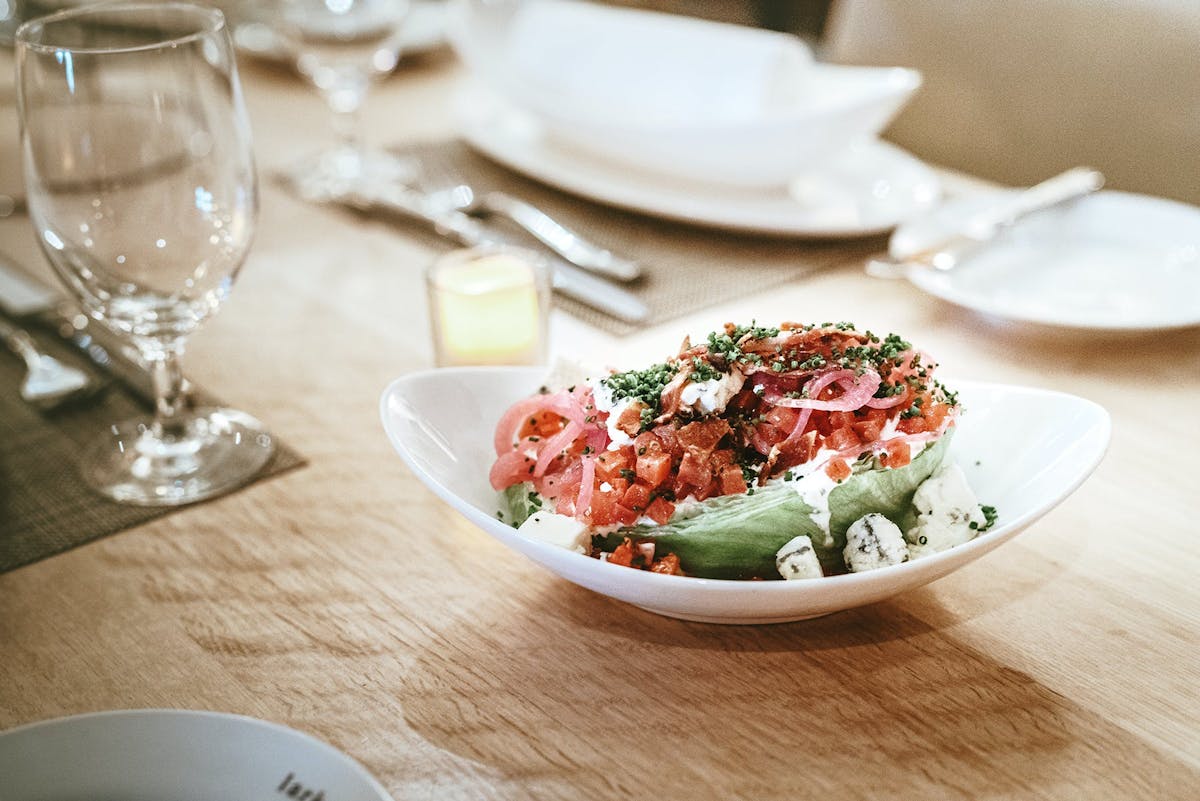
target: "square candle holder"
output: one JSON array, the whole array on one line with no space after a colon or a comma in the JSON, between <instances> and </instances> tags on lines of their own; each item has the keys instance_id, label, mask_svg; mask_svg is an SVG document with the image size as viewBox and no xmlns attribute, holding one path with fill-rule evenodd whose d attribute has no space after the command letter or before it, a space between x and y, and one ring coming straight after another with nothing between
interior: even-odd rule
<instances>
[{"instance_id":1,"label":"square candle holder","mask_svg":"<svg viewBox=\"0 0 1200 801\"><path fill-rule=\"evenodd\" d=\"M526 249L501 245L488 245L453 251L438 258L429 268L426 275L430 319L437 367L476 365L521 365L544 364L547 358L548 328L552 287L549 267L539 255Z\"/></svg>"}]
</instances>

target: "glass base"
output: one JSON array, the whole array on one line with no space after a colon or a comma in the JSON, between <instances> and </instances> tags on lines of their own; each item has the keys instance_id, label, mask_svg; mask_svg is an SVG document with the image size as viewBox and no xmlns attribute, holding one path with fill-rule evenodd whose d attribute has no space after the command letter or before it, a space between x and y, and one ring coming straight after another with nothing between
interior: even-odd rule
<instances>
[{"instance_id":1,"label":"glass base","mask_svg":"<svg viewBox=\"0 0 1200 801\"><path fill-rule=\"evenodd\" d=\"M129 420L115 425L84 452L81 462L83 477L95 490L119 502L145 506L177 506L210 498L242 486L259 472L274 452L274 441L257 419L236 410L220 408L200 408L184 413L184 433L157 439L151 432L151 417Z\"/></svg>"}]
</instances>

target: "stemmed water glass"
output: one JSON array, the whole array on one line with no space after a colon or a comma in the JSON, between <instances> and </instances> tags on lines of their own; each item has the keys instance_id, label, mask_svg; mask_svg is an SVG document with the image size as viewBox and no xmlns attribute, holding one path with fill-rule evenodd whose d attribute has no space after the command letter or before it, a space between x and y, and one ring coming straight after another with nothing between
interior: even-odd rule
<instances>
[{"instance_id":1,"label":"stemmed water glass","mask_svg":"<svg viewBox=\"0 0 1200 801\"><path fill-rule=\"evenodd\" d=\"M119 501L145 505L177 505L213 496L245 482L266 463L274 444L256 419L232 409L192 407L185 393L179 364L187 337L218 310L227 297L252 241L257 211L257 188L249 127L224 17L214 9L177 2L135 2L81 7L25 23L17 32L17 74L22 156L30 212L38 241L58 276L90 316L128 340L153 367L157 396L154 417L117 423L80 455L84 477L94 488Z\"/></svg>"},{"instance_id":2,"label":"stemmed water glass","mask_svg":"<svg viewBox=\"0 0 1200 801\"><path fill-rule=\"evenodd\" d=\"M323 96L331 110L337 142L334 147L292 168L292 176L303 184L317 182L324 188L348 188L365 181L405 181L415 177L412 162L366 146L362 111L371 83L394 70L400 57L403 26L410 10L410 0L271 0L272 20L277 35L299 71Z\"/></svg>"}]
</instances>

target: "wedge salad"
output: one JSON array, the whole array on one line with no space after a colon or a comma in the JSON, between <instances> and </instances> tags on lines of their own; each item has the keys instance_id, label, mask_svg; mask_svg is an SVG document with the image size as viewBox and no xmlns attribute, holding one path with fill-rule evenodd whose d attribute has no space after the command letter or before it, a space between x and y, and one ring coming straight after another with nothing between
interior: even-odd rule
<instances>
[{"instance_id":1,"label":"wedge salad","mask_svg":"<svg viewBox=\"0 0 1200 801\"><path fill-rule=\"evenodd\" d=\"M662 573L724 579L803 579L886 567L962 544L993 524L996 510L978 503L961 469L946 456L960 408L956 395L934 377L936 363L897 335L879 336L848 323L783 324L778 327L727 325L697 345L686 339L676 356L645 368L576 379L561 387L548 385L510 407L496 426L490 482L502 495L501 517L525 534L618 565Z\"/></svg>"}]
</instances>

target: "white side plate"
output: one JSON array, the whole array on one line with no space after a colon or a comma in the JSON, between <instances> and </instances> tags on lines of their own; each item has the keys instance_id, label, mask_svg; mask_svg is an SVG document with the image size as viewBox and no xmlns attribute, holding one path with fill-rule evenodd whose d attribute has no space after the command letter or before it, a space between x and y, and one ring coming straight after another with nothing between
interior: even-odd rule
<instances>
[{"instance_id":1,"label":"white side plate","mask_svg":"<svg viewBox=\"0 0 1200 801\"><path fill-rule=\"evenodd\" d=\"M252 718L208 712L176 710L129 710L80 715L31 724L0 733L0 796L9 801L67 801L73 799L153 799L157 801L193 801L197 799L236 799L240 801L276 801L280 799L315 798L320 791L328 801L392 801L391 796L359 764L327 744L292 729Z\"/></svg>"},{"instance_id":2,"label":"white side plate","mask_svg":"<svg viewBox=\"0 0 1200 801\"><path fill-rule=\"evenodd\" d=\"M600 593L667 616L714 623L772 623L804 619L872 603L928 583L966 565L1015 536L1071 494L1101 461L1109 440L1110 417L1100 405L1074 396L1044 390L962 381L945 382L959 393L965 409L951 449L981 501L999 509L999 521L992 530L972 541L934 556L870 572L799 581L743 582L662 575L620 567L520 536L512 527L496 519L500 499L489 483L494 425L510 404L536 391L544 373L536 368L457 368L412 373L391 383L380 400L384 428L400 456L427 486L475 525L563 578Z\"/></svg>"},{"instance_id":3,"label":"white side plate","mask_svg":"<svg viewBox=\"0 0 1200 801\"><path fill-rule=\"evenodd\" d=\"M1109 332L1166 330L1200 325L1200 208L1163 199L1114 191L1103 191L1067 205L1035 214L949 271L912 270L908 277L919 288L946 301L1000 319L1066 328ZM992 202L998 195L991 193L950 202L925 219L902 226L893 234L890 254L899 258L924 248Z\"/></svg>"},{"instance_id":4,"label":"white side plate","mask_svg":"<svg viewBox=\"0 0 1200 801\"><path fill-rule=\"evenodd\" d=\"M549 185L610 205L658 217L731 230L811 238L851 238L883 233L906 220L927 214L941 198L940 181L933 170L901 149L874 139L854 144L821 168L795 177L786 188L762 189L722 186L652 174L600 157L552 137L538 120L476 84L460 92L456 105L462 135L472 147L501 164Z\"/></svg>"}]
</instances>

